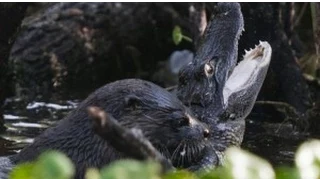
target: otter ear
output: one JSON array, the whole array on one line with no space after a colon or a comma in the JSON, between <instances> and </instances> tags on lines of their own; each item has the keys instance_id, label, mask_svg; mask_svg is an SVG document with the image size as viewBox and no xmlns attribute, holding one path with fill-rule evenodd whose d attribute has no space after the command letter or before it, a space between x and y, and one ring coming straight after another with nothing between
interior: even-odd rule
<instances>
[{"instance_id":1,"label":"otter ear","mask_svg":"<svg viewBox=\"0 0 320 180\"><path fill-rule=\"evenodd\" d=\"M141 100L138 96L134 95L129 95L125 97L125 106L128 107L135 109L136 109L140 106L141 106L142 101Z\"/></svg>"}]
</instances>

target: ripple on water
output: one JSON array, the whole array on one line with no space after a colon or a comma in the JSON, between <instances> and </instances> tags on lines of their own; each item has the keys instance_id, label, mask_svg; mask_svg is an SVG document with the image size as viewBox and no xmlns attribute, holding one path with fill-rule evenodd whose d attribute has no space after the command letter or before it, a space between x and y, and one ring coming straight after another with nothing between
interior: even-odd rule
<instances>
[{"instance_id":1,"label":"ripple on water","mask_svg":"<svg viewBox=\"0 0 320 180\"><path fill-rule=\"evenodd\" d=\"M73 101L65 101L69 104L65 105L61 105L53 103L36 102L29 103L26 108L28 110L36 109L40 107L44 107L51 108L57 110L68 110L73 109L78 105L74 103L71 102Z\"/></svg>"},{"instance_id":2,"label":"ripple on water","mask_svg":"<svg viewBox=\"0 0 320 180\"><path fill-rule=\"evenodd\" d=\"M43 102L34 102L30 103L26 106L23 106L19 100L9 99L6 104L4 110L5 110L4 119L7 130L0 135L0 147L2 144L2 152L0 152L0 155L8 155L13 153L17 153L20 149L29 144L33 142L35 137L37 136L47 128L57 123L59 119L63 117L73 109L76 108L80 101L75 101L71 100L47 103Z\"/></svg>"},{"instance_id":3,"label":"ripple on water","mask_svg":"<svg viewBox=\"0 0 320 180\"><path fill-rule=\"evenodd\" d=\"M33 123L23 122L19 122L17 123L12 123L11 125L15 127L23 127L38 128L47 128L48 126L44 124Z\"/></svg>"},{"instance_id":4,"label":"ripple on water","mask_svg":"<svg viewBox=\"0 0 320 180\"><path fill-rule=\"evenodd\" d=\"M18 116L9 114L4 114L4 119L7 120L15 120L28 119L27 117Z\"/></svg>"}]
</instances>

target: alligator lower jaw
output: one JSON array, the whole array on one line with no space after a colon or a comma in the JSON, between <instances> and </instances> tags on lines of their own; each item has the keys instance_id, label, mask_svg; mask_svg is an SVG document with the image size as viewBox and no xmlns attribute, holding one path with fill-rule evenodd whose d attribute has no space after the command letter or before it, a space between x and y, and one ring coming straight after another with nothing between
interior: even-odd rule
<instances>
[{"instance_id":1,"label":"alligator lower jaw","mask_svg":"<svg viewBox=\"0 0 320 180\"><path fill-rule=\"evenodd\" d=\"M252 86L256 86L255 92L258 94L261 85L263 81L270 62L272 49L268 42L260 42L258 46L257 44L256 47L247 51L243 57L243 59L234 69L232 73L228 79L223 90L224 104L227 105L230 96L235 93L248 89L252 89Z\"/></svg>"},{"instance_id":2,"label":"alligator lower jaw","mask_svg":"<svg viewBox=\"0 0 320 180\"><path fill-rule=\"evenodd\" d=\"M242 62L249 61L256 61L258 62L260 67L268 65L270 61L271 57L271 47L268 42L264 41L260 41L258 46L257 44L254 49L250 49L249 51L245 51L245 56L244 54ZM241 63L240 61L239 65Z\"/></svg>"}]
</instances>

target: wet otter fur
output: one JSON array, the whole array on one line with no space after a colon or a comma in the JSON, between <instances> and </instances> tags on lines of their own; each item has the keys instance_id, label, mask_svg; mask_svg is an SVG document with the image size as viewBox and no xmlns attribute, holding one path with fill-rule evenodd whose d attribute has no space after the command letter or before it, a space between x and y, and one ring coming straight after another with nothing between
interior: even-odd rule
<instances>
[{"instance_id":1,"label":"wet otter fur","mask_svg":"<svg viewBox=\"0 0 320 180\"><path fill-rule=\"evenodd\" d=\"M143 133L157 149L170 159L175 166L187 166L195 161L192 156L200 152L206 142L209 132L206 126L194 118L189 109L184 106L178 99L162 88L150 82L136 79L127 79L118 81L105 85L94 92L75 109L71 112L54 127L48 129L35 139L34 143L21 150L21 152L10 159L14 164L34 160L42 152L49 149L59 150L67 155L73 161L76 166L76 178L83 178L86 169L92 167L100 168L111 162L120 158L125 158L125 156L116 150L94 132L91 121L87 112L88 106L96 106L111 114L125 127L141 129Z\"/></svg>"}]
</instances>

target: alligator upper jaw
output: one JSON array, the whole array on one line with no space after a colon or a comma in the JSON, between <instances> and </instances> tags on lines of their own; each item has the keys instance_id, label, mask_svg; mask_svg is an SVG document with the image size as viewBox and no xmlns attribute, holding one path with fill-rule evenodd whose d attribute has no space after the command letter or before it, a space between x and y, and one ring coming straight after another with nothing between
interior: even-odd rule
<instances>
[{"instance_id":1,"label":"alligator upper jaw","mask_svg":"<svg viewBox=\"0 0 320 180\"><path fill-rule=\"evenodd\" d=\"M252 108L258 94L263 83L270 63L271 57L272 49L268 42L261 42L253 49L246 51L242 61L237 65L228 79L223 89L223 94L224 104L225 108L240 109L247 112L242 112L244 116L248 115ZM233 107L237 105L239 107ZM243 105L240 104L243 103Z\"/></svg>"},{"instance_id":2,"label":"alligator upper jaw","mask_svg":"<svg viewBox=\"0 0 320 180\"><path fill-rule=\"evenodd\" d=\"M234 67L236 65L238 52L238 41L243 30L244 24L240 6L238 3L218 3L218 4L206 29L202 43L197 50L195 57L191 63L181 69L179 73L179 83L177 91L177 95L181 101L188 106L192 106L192 103L196 107L200 106L206 108L209 106L218 108L223 106L222 91L227 78Z\"/></svg>"},{"instance_id":3,"label":"alligator upper jaw","mask_svg":"<svg viewBox=\"0 0 320 180\"><path fill-rule=\"evenodd\" d=\"M238 41L244 29L244 22L239 3L218 3L209 22L204 35L203 42L197 51L196 55L194 59L194 63L200 64L208 60L216 59L222 61L214 63L216 64L221 63L219 67L228 70L233 68L237 61ZM227 72L223 73L221 69L216 69L216 72L219 72L219 75L226 74Z\"/></svg>"}]
</instances>

